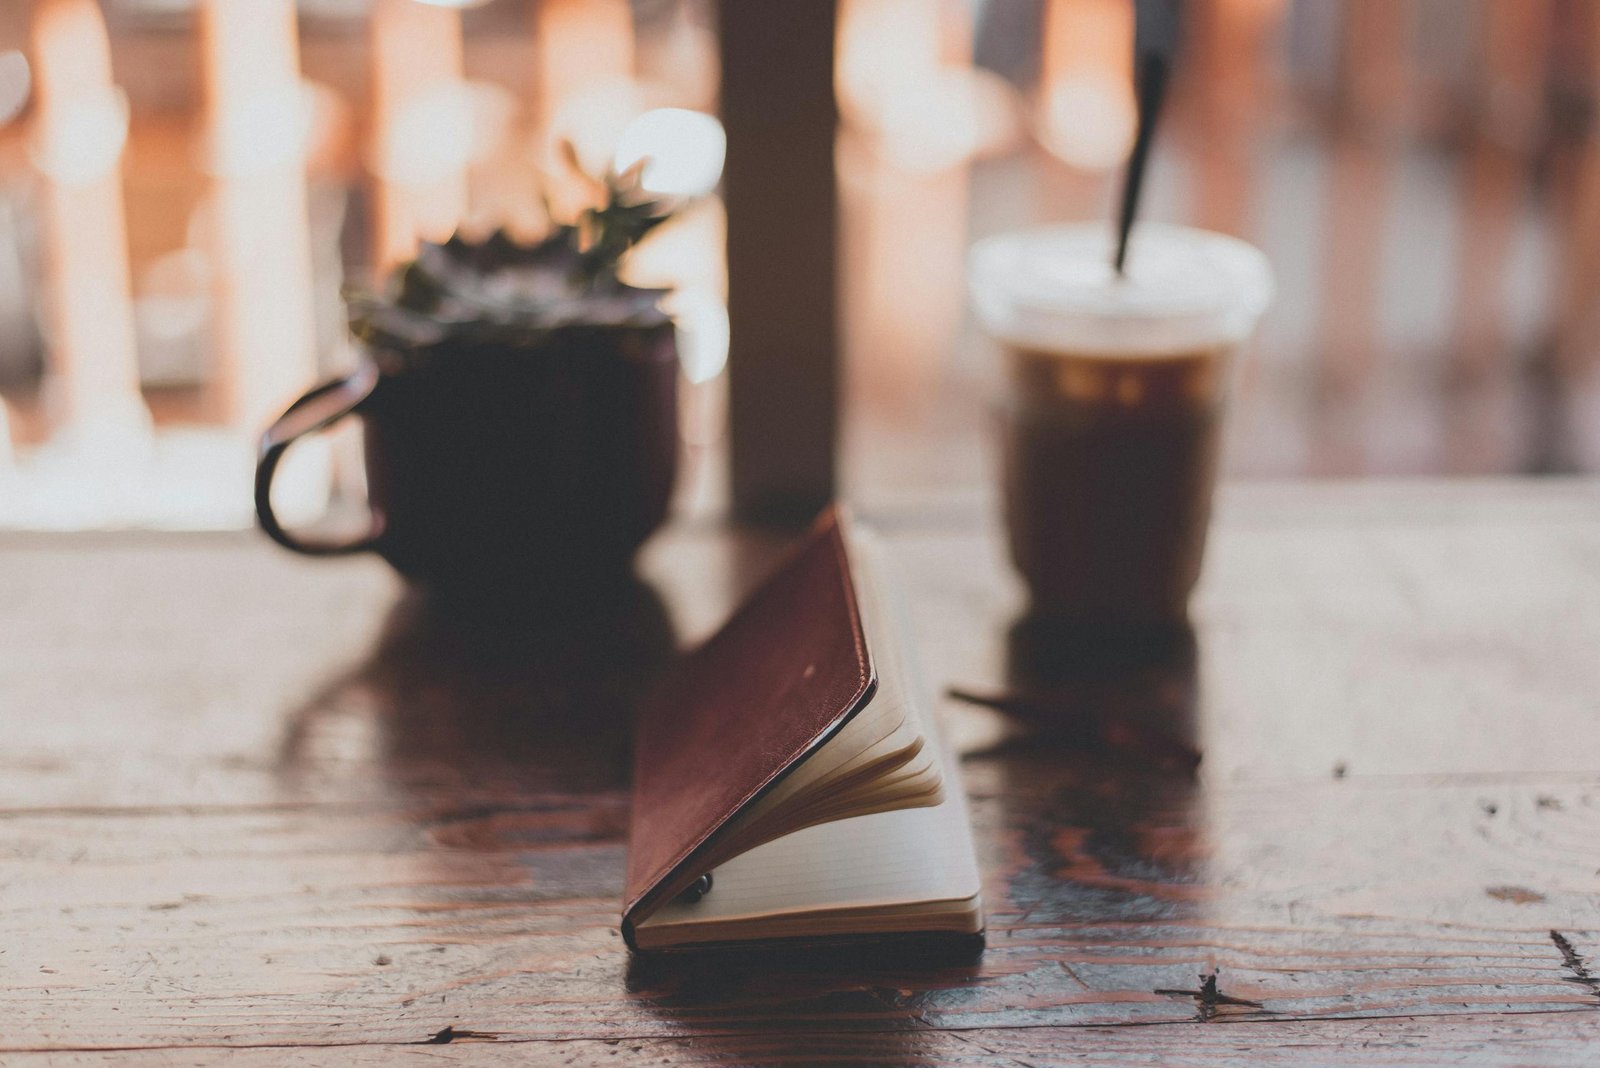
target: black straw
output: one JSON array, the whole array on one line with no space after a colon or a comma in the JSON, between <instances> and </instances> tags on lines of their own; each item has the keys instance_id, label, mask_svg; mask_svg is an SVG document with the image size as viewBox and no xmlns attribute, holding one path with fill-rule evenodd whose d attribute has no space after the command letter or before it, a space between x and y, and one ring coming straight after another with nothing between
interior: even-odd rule
<instances>
[{"instance_id":1,"label":"black straw","mask_svg":"<svg viewBox=\"0 0 1600 1068\"><path fill-rule=\"evenodd\" d=\"M1178 0L1138 0L1136 7L1136 83L1138 124L1136 136L1125 174L1118 219L1118 239L1113 263L1117 274L1124 275L1128 241L1137 212L1148 155L1153 142L1168 82L1178 28Z\"/></svg>"}]
</instances>

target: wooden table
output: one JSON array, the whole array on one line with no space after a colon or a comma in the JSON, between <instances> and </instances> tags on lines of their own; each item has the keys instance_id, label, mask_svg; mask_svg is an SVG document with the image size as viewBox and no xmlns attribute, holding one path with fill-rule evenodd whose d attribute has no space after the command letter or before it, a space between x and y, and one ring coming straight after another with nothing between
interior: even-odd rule
<instances>
[{"instance_id":1,"label":"wooden table","mask_svg":"<svg viewBox=\"0 0 1600 1068\"><path fill-rule=\"evenodd\" d=\"M773 559L775 538L692 523L665 532L646 553L648 584L614 612L537 631L449 623L405 598L378 561L302 562L250 535L0 534L0 1060L9 1065L246 1063L740 1063L780 1061L971 1064L1277 1062L1594 1063L1600 1044L1600 483L1494 482L1237 488L1225 495L1191 638L1072 661L1034 657L987 507L953 500L873 516L889 541L930 686L1015 687L1049 671L1056 700L1192 733L1205 758L1196 777L1081 737L1031 738L983 709L941 705L960 747L986 881L989 946L979 961L935 964L888 958L631 960L616 932L627 813L625 717L633 694L674 643L704 634Z\"/></svg>"}]
</instances>

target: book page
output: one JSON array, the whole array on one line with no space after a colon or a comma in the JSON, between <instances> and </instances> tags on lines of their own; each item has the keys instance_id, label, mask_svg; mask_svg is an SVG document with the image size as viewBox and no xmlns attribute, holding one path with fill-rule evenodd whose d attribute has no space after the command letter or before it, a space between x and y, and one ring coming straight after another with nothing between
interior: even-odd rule
<instances>
[{"instance_id":1,"label":"book page","mask_svg":"<svg viewBox=\"0 0 1600 1068\"><path fill-rule=\"evenodd\" d=\"M830 822L803 829L731 859L712 872L712 890L697 902L672 901L638 924L641 945L648 942L644 929L776 917L801 913L975 899L981 888L961 789L947 789L945 801L934 807L904 809Z\"/></svg>"}]
</instances>

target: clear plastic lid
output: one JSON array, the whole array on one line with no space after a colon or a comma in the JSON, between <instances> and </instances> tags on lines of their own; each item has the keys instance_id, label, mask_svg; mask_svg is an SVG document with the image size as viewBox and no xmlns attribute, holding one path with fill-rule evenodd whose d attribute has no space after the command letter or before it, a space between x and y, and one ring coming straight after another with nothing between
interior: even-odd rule
<instances>
[{"instance_id":1,"label":"clear plastic lid","mask_svg":"<svg viewBox=\"0 0 1600 1068\"><path fill-rule=\"evenodd\" d=\"M1022 347L1133 358L1191 351L1242 342L1254 329L1273 292L1273 273L1264 255L1252 246L1233 237L1191 228L1151 223L1137 224L1131 235L1124 276L1118 276L1111 265L1114 235L1104 222L1041 227L992 237L977 243L970 253L968 279L974 305L985 328L997 338Z\"/></svg>"}]
</instances>

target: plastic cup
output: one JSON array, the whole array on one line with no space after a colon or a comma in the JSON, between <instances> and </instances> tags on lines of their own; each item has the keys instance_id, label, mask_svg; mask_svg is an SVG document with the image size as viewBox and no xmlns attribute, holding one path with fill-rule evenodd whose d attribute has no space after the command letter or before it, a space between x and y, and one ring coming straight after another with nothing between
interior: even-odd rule
<instances>
[{"instance_id":1,"label":"plastic cup","mask_svg":"<svg viewBox=\"0 0 1600 1068\"><path fill-rule=\"evenodd\" d=\"M1113 234L1102 224L1043 227L989 238L973 247L968 280L978 317L1002 351L1007 371L1001 414L1005 519L1012 559L1029 586L1035 610L1106 620L1152 622L1182 619L1202 565L1230 370L1272 298L1271 266L1256 248L1229 236L1183 227L1141 223L1133 231L1124 277L1111 268Z\"/></svg>"}]
</instances>

